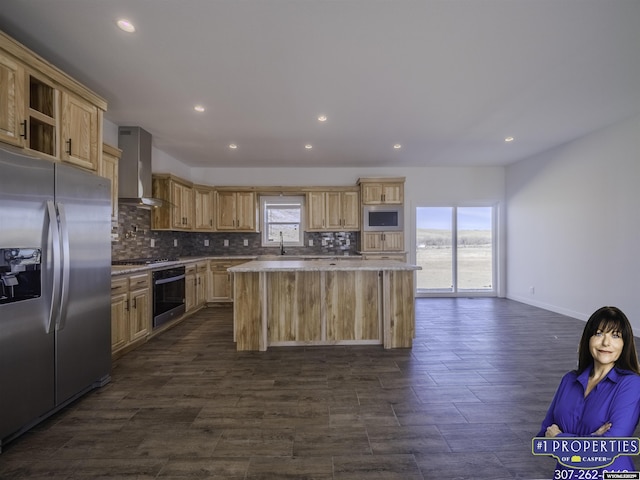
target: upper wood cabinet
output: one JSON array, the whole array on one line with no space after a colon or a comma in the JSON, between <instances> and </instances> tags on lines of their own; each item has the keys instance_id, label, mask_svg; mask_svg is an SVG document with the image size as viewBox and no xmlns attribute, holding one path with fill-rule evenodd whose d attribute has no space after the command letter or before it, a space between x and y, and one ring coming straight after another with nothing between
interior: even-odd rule
<instances>
[{"instance_id":1,"label":"upper wood cabinet","mask_svg":"<svg viewBox=\"0 0 640 480\"><path fill-rule=\"evenodd\" d=\"M63 161L99 174L102 151L102 119L107 107L106 101L69 76L5 34L0 31L0 141L24 148L37 155L56 161Z\"/></svg>"},{"instance_id":2,"label":"upper wood cabinet","mask_svg":"<svg viewBox=\"0 0 640 480\"><path fill-rule=\"evenodd\" d=\"M361 178L358 183L360 184L362 201L362 205L372 205L389 204L402 205L404 202L404 178Z\"/></svg>"},{"instance_id":3,"label":"upper wood cabinet","mask_svg":"<svg viewBox=\"0 0 640 480\"><path fill-rule=\"evenodd\" d=\"M212 186L194 185L193 189L194 199L194 231L212 231L215 229L214 218L214 204L215 192Z\"/></svg>"},{"instance_id":4,"label":"upper wood cabinet","mask_svg":"<svg viewBox=\"0 0 640 480\"><path fill-rule=\"evenodd\" d=\"M256 193L251 191L235 191L217 190L215 195L216 199L216 229L220 231L239 231L254 232L258 231Z\"/></svg>"},{"instance_id":5,"label":"upper wood cabinet","mask_svg":"<svg viewBox=\"0 0 640 480\"><path fill-rule=\"evenodd\" d=\"M24 146L24 140L26 136L26 123L24 119L24 69L21 64L0 52L0 141L19 146Z\"/></svg>"},{"instance_id":6,"label":"upper wood cabinet","mask_svg":"<svg viewBox=\"0 0 640 480\"><path fill-rule=\"evenodd\" d=\"M27 114L24 121L26 136L26 147L33 151L55 158L60 157L57 142L59 131L59 91L47 80L30 72L26 74L27 80L26 110Z\"/></svg>"},{"instance_id":7,"label":"upper wood cabinet","mask_svg":"<svg viewBox=\"0 0 640 480\"><path fill-rule=\"evenodd\" d=\"M117 221L118 215L118 163L122 153L120 149L107 144L103 144L102 149L102 157L99 170L99 175L111 180L112 219L112 221Z\"/></svg>"},{"instance_id":8,"label":"upper wood cabinet","mask_svg":"<svg viewBox=\"0 0 640 480\"><path fill-rule=\"evenodd\" d=\"M404 251L404 234L401 232L362 232L362 252L387 252Z\"/></svg>"},{"instance_id":9,"label":"upper wood cabinet","mask_svg":"<svg viewBox=\"0 0 640 480\"><path fill-rule=\"evenodd\" d=\"M312 191L307 193L307 208L306 231L347 231L360 229L360 204L358 191Z\"/></svg>"},{"instance_id":10,"label":"upper wood cabinet","mask_svg":"<svg viewBox=\"0 0 640 480\"><path fill-rule=\"evenodd\" d=\"M191 230L193 225L193 191L192 186L175 181L171 181L172 197L174 205L173 211L172 222L173 229L180 230Z\"/></svg>"},{"instance_id":11,"label":"upper wood cabinet","mask_svg":"<svg viewBox=\"0 0 640 480\"><path fill-rule=\"evenodd\" d=\"M61 141L62 145L61 160L89 170L98 171L99 153L98 143L102 129L102 118L97 107L75 95L62 91L61 100Z\"/></svg>"},{"instance_id":12,"label":"upper wood cabinet","mask_svg":"<svg viewBox=\"0 0 640 480\"><path fill-rule=\"evenodd\" d=\"M193 192L193 188L190 183L169 174L159 174L153 176L152 183L153 197L163 200L164 204L153 209L151 220L152 220L151 227L154 230L192 230L193 224L193 213L194 207Z\"/></svg>"}]
</instances>

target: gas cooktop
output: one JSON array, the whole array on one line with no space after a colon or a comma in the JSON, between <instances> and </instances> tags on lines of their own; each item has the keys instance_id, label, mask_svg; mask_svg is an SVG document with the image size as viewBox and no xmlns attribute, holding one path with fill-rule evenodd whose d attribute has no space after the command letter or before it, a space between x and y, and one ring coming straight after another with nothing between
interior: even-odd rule
<instances>
[{"instance_id":1,"label":"gas cooktop","mask_svg":"<svg viewBox=\"0 0 640 480\"><path fill-rule=\"evenodd\" d=\"M176 261L179 259L175 257L168 257L164 258L141 258L121 260L113 260L111 265L145 265L172 261Z\"/></svg>"}]
</instances>

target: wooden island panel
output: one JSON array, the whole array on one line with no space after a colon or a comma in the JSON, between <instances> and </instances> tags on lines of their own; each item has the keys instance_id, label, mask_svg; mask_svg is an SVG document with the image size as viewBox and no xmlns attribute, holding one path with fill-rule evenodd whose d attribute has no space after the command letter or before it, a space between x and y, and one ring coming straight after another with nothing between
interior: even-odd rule
<instances>
[{"instance_id":1,"label":"wooden island panel","mask_svg":"<svg viewBox=\"0 0 640 480\"><path fill-rule=\"evenodd\" d=\"M413 272L405 271L384 271L383 276L383 283L386 287L383 292L384 344L384 348L410 348L415 334L415 327L414 286L414 277Z\"/></svg>"},{"instance_id":2,"label":"wooden island panel","mask_svg":"<svg viewBox=\"0 0 640 480\"><path fill-rule=\"evenodd\" d=\"M386 348L411 348L415 331L413 275L419 267L391 260L370 261L352 260L330 261L266 260L249 262L229 268L234 277L234 335L238 350L266 350L269 346L382 344Z\"/></svg>"},{"instance_id":3,"label":"wooden island panel","mask_svg":"<svg viewBox=\"0 0 640 480\"><path fill-rule=\"evenodd\" d=\"M318 342L322 341L321 292L321 272L299 272L275 272L268 274L267 289L267 319L268 341L269 345L285 344L289 342L299 343Z\"/></svg>"},{"instance_id":4,"label":"wooden island panel","mask_svg":"<svg viewBox=\"0 0 640 480\"><path fill-rule=\"evenodd\" d=\"M343 272L327 271L325 281L326 337L328 342L373 340L377 343L381 343L380 305L379 291L381 287L378 271L357 271Z\"/></svg>"},{"instance_id":5,"label":"wooden island panel","mask_svg":"<svg viewBox=\"0 0 640 480\"><path fill-rule=\"evenodd\" d=\"M252 272L234 276L234 298L239 298L243 300L234 305L234 333L237 344L237 350L266 350L265 337L263 330L264 327L262 319L262 307L261 274L256 272Z\"/></svg>"}]
</instances>

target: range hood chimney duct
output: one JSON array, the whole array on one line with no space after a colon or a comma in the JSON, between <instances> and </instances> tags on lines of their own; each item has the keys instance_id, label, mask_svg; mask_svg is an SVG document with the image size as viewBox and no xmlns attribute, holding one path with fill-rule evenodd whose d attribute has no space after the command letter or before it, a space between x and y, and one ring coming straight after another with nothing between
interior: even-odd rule
<instances>
[{"instance_id":1,"label":"range hood chimney duct","mask_svg":"<svg viewBox=\"0 0 640 480\"><path fill-rule=\"evenodd\" d=\"M119 202L144 208L161 206L164 201L152 197L152 172L151 168L152 148L152 135L140 127L119 127L118 134L118 145L122 152L119 164Z\"/></svg>"}]
</instances>

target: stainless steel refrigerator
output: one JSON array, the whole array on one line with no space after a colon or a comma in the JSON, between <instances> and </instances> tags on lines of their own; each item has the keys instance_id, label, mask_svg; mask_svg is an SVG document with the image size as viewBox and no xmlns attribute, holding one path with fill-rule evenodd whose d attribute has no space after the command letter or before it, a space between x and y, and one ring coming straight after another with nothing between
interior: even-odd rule
<instances>
[{"instance_id":1,"label":"stainless steel refrigerator","mask_svg":"<svg viewBox=\"0 0 640 480\"><path fill-rule=\"evenodd\" d=\"M0 453L3 445L85 393L109 382L111 366L110 281L111 248L110 239L110 180L65 165L32 158L16 152L0 149Z\"/></svg>"}]
</instances>

